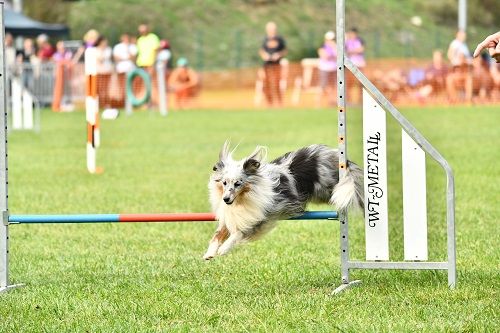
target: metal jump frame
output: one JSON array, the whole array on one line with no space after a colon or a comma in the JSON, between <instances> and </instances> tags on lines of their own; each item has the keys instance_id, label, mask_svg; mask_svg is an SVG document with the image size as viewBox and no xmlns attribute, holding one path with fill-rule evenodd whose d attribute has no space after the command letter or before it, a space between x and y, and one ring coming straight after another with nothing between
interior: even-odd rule
<instances>
[{"instance_id":1,"label":"metal jump frame","mask_svg":"<svg viewBox=\"0 0 500 333\"><path fill-rule=\"evenodd\" d=\"M396 109L380 92L344 55L345 11L345 0L336 0L337 35L338 43L338 113L339 169L340 177L345 176L347 157L346 115L345 90L345 68L349 69L383 108L390 113L417 143L443 167L447 176L447 212L448 260L444 262L385 262L351 261L349 257L348 224L348 216L346 212L307 212L303 215L293 219L339 219L340 229L341 284L333 293L337 293L361 281L350 281L349 270L354 269L431 269L448 270L448 283L450 287L454 287L456 282L455 255L454 200L454 180L451 168L447 162L440 154ZM8 260L9 250L8 245L9 237L8 230L9 224L58 223L160 222L192 222L215 221L215 216L210 213L138 214L84 214L62 215L9 215L8 209L7 114L5 89L6 85L4 50L4 2L0 0L0 65L0 113L4 115L0 117L0 209L1 213L0 234L0 292L14 288L21 285L10 285L9 280Z\"/></svg>"},{"instance_id":2,"label":"metal jump frame","mask_svg":"<svg viewBox=\"0 0 500 333\"><path fill-rule=\"evenodd\" d=\"M349 270L354 269L404 269L427 270L448 270L448 286L454 289L456 282L455 219L455 200L454 177L451 167L444 158L425 138L386 98L346 56L344 51L345 39L345 0L336 0L336 25L337 47L337 62L338 66L337 77L338 125L339 159L339 171L340 177L345 176L347 159L347 122L345 68L349 70L371 95L401 126L414 141L444 169L447 179L447 190L446 194L447 210L447 261L441 262L407 262L351 261L349 257L348 219L347 213L339 212L340 234L341 277L342 283L333 293L337 293L360 282L359 280L350 281Z\"/></svg>"}]
</instances>

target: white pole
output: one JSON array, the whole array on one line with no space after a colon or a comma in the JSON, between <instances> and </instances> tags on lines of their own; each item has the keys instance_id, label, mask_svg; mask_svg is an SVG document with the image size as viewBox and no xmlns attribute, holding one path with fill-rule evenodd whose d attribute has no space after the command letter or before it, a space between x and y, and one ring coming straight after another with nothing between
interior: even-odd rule
<instances>
[{"instance_id":1,"label":"white pole","mask_svg":"<svg viewBox=\"0 0 500 333\"><path fill-rule=\"evenodd\" d=\"M13 0L13 10L18 13L22 13L23 11L23 0Z\"/></svg>"},{"instance_id":2,"label":"white pole","mask_svg":"<svg viewBox=\"0 0 500 333\"><path fill-rule=\"evenodd\" d=\"M156 66L157 74L159 97L159 111L162 116L167 116L168 112L167 93L165 79L165 66L164 62L160 61L159 61Z\"/></svg>"},{"instance_id":3,"label":"white pole","mask_svg":"<svg viewBox=\"0 0 500 333\"><path fill-rule=\"evenodd\" d=\"M99 105L96 82L97 68L97 51L95 47L88 47L85 52L85 60L86 90L86 109L87 131L87 168L90 173L96 173L97 169L96 164L96 157L97 149L100 143L100 137L98 120L99 114Z\"/></svg>"},{"instance_id":4,"label":"white pole","mask_svg":"<svg viewBox=\"0 0 500 333\"><path fill-rule=\"evenodd\" d=\"M458 3L458 29L464 31L466 31L467 25L467 0L459 0Z\"/></svg>"}]
</instances>

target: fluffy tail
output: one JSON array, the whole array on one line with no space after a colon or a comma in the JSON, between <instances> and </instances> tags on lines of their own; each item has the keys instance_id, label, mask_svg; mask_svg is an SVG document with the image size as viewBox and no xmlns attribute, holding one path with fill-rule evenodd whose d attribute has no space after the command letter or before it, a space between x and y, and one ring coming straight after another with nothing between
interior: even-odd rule
<instances>
[{"instance_id":1,"label":"fluffy tail","mask_svg":"<svg viewBox=\"0 0 500 333\"><path fill-rule=\"evenodd\" d=\"M338 210L343 210L351 208L355 208L363 210L364 204L363 170L359 166L348 160L345 176L341 179L335 187L331 196L330 203L336 206Z\"/></svg>"}]
</instances>

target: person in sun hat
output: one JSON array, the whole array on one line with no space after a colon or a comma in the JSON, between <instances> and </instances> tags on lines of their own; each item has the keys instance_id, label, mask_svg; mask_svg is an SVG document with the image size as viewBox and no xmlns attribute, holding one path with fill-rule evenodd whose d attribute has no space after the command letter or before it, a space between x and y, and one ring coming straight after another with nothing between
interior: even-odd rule
<instances>
[{"instance_id":1,"label":"person in sun hat","mask_svg":"<svg viewBox=\"0 0 500 333\"><path fill-rule=\"evenodd\" d=\"M168 86L175 94L177 107L181 109L185 108L195 94L199 84L199 79L198 75L195 70L189 67L188 59L182 57L177 60L177 66L172 72L169 78L168 82Z\"/></svg>"},{"instance_id":2,"label":"person in sun hat","mask_svg":"<svg viewBox=\"0 0 500 333\"><path fill-rule=\"evenodd\" d=\"M324 44L318 49L319 61L318 66L321 91L320 101L327 97L328 104L334 104L334 89L336 81L337 67L337 56L335 34L333 31L327 31L324 36Z\"/></svg>"}]
</instances>

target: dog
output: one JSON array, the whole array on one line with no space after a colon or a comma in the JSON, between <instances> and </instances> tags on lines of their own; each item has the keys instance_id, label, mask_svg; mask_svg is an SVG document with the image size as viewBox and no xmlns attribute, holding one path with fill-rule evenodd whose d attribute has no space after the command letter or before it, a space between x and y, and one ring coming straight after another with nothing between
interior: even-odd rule
<instances>
[{"instance_id":1,"label":"dog","mask_svg":"<svg viewBox=\"0 0 500 333\"><path fill-rule=\"evenodd\" d=\"M267 151L265 147L259 146L247 157L241 160L234 160L232 156L234 151L230 151L230 143L226 141L219 154L219 159L215 165L208 184L210 203L218 221L218 226L203 257L207 261L218 255L225 255L238 243L258 239L272 229L278 220L299 216L304 213L307 203L312 202L326 203L336 206L338 210L345 210L351 207L363 208L364 204L363 187L363 173L361 168L349 160L347 164L345 177L339 180L339 151L324 145L315 144L285 154L268 163L266 161Z\"/></svg>"}]
</instances>

